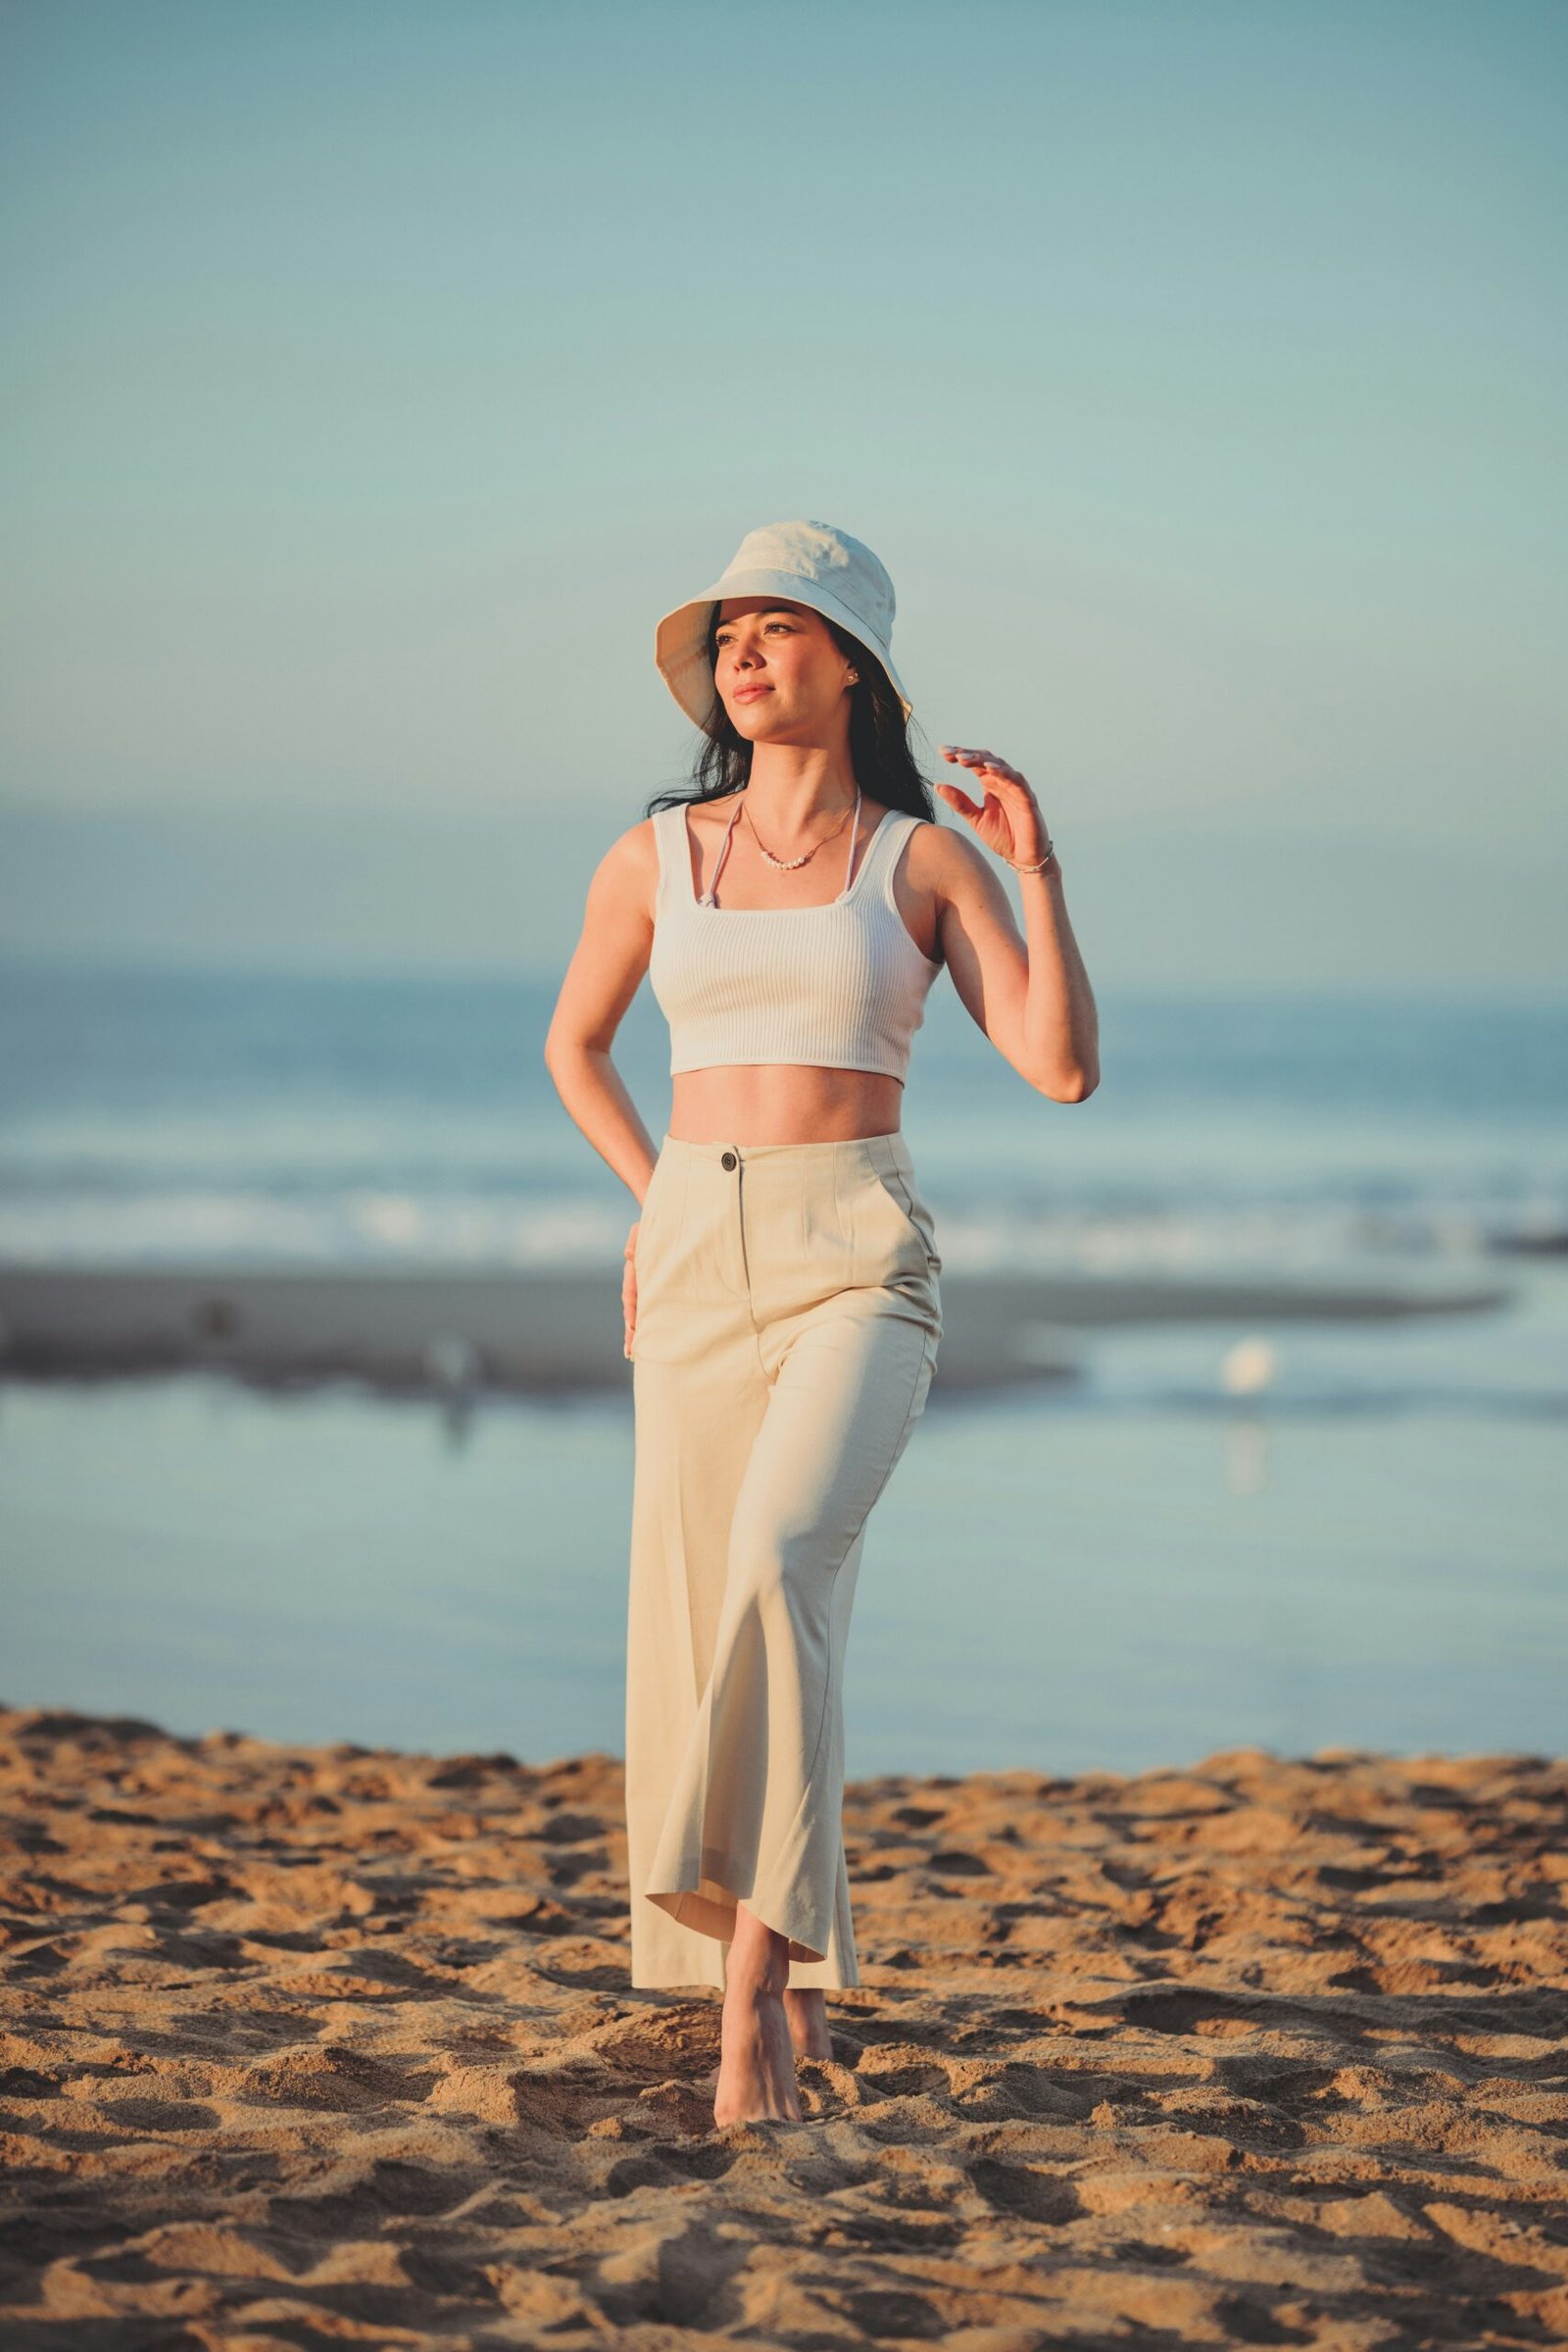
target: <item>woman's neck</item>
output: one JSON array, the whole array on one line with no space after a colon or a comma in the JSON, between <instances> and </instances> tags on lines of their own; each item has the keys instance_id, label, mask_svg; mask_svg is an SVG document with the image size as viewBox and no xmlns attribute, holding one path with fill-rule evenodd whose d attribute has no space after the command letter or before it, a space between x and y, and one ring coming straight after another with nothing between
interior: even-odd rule
<instances>
[{"instance_id":1,"label":"woman's neck","mask_svg":"<svg viewBox=\"0 0 1568 2352\"><path fill-rule=\"evenodd\" d=\"M855 806L858 780L846 755L837 751L783 745L755 747L746 795L756 818L772 824L774 831L788 838L807 834Z\"/></svg>"}]
</instances>

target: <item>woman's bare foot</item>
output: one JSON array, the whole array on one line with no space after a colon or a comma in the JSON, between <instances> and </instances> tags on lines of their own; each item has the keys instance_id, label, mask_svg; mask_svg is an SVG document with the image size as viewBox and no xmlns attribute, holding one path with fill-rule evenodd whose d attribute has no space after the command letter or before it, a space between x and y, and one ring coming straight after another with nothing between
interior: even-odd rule
<instances>
[{"instance_id":1,"label":"woman's bare foot","mask_svg":"<svg viewBox=\"0 0 1568 2352\"><path fill-rule=\"evenodd\" d=\"M788 1977L788 1940L737 1904L736 1933L729 1948L721 2027L721 2057L714 2102L715 2126L765 2120L802 2121L790 2033L783 1998Z\"/></svg>"},{"instance_id":2,"label":"woman's bare foot","mask_svg":"<svg viewBox=\"0 0 1568 2352\"><path fill-rule=\"evenodd\" d=\"M823 1992L815 1988L787 1989L783 1998L793 2048L797 2058L832 2060L834 2053Z\"/></svg>"}]
</instances>

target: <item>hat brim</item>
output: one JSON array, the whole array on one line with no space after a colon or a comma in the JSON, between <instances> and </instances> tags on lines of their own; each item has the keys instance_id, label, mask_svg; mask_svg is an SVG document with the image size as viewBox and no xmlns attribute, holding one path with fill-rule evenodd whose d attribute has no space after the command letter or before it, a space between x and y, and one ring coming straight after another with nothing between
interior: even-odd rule
<instances>
[{"instance_id":1,"label":"hat brim","mask_svg":"<svg viewBox=\"0 0 1568 2352\"><path fill-rule=\"evenodd\" d=\"M906 721L912 715L912 706L896 671L889 651L868 632L863 621L828 592L788 572L755 571L729 574L705 594L674 609L660 620L656 634L656 663L678 704L699 728L709 732L720 708L708 656L708 637L714 605L728 598L774 594L782 602L808 606L843 628L879 661L901 702Z\"/></svg>"}]
</instances>

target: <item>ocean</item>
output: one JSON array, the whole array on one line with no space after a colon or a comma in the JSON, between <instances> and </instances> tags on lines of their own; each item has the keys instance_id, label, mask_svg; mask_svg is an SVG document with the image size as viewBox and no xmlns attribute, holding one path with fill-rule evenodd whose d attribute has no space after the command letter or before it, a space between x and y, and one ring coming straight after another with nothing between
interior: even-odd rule
<instances>
[{"instance_id":1,"label":"ocean","mask_svg":"<svg viewBox=\"0 0 1568 2352\"><path fill-rule=\"evenodd\" d=\"M1420 1280L1475 1271L1504 1295L1489 1309L1337 1319L1203 1317L1075 1331L1069 1376L944 1398L941 1378L868 1533L845 1696L850 1771L1141 1768L1237 1745L1563 1752L1567 1655L1568 1001L1339 995L1100 997L1102 1084L1084 1104L1055 1104L1028 1091L940 983L915 1045L903 1127L940 1232L945 1283L974 1272L1288 1273L1306 1284L1375 1267ZM0 1379L1 1700L145 1715L173 1729L548 1757L620 1745L631 1368L622 1392L482 1397L470 1412L333 1380L278 1396L202 1372L121 1380ZM541 1057L556 980L273 975L11 965L0 976L0 1262L29 1266L601 1268L612 1298L634 1201L566 1117ZM669 1115L666 1033L645 990L624 1024L614 1055L656 1144Z\"/></svg>"}]
</instances>

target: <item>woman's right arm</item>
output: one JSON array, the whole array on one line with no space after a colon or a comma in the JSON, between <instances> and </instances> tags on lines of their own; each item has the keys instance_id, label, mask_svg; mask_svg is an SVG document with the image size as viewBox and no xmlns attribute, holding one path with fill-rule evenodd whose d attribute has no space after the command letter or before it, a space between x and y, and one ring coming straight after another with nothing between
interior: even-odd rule
<instances>
[{"instance_id":1,"label":"woman's right arm","mask_svg":"<svg viewBox=\"0 0 1568 2352\"><path fill-rule=\"evenodd\" d=\"M653 911L657 888L657 852L651 820L644 820L619 837L605 855L589 883L582 931L565 972L545 1040L544 1058L565 1109L591 1145L625 1183L640 1204L659 1152L612 1059L611 1050L616 1031L647 971L653 946Z\"/></svg>"}]
</instances>

